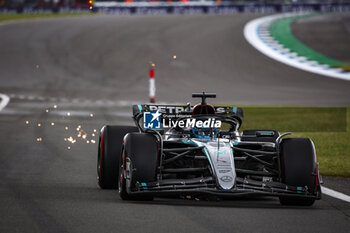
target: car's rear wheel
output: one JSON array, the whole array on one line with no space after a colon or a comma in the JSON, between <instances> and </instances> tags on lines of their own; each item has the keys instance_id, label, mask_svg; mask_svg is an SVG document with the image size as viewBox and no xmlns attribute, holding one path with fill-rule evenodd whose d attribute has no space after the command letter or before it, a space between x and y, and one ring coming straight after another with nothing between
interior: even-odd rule
<instances>
[{"instance_id":1,"label":"car's rear wheel","mask_svg":"<svg viewBox=\"0 0 350 233\"><path fill-rule=\"evenodd\" d=\"M313 142L308 138L287 138L282 140L280 147L281 161L282 180L285 184L296 187L306 188L310 194L315 194L316 190L317 181L316 170L316 154ZM284 197L280 197L280 203L284 205L292 205L309 206L313 205L315 199L311 198L297 197Z\"/></svg>"},{"instance_id":2,"label":"car's rear wheel","mask_svg":"<svg viewBox=\"0 0 350 233\"><path fill-rule=\"evenodd\" d=\"M135 195L133 196L129 194L136 189L137 185L148 182L152 182L156 180L157 173L158 157L158 144L155 136L150 134L142 133L131 133L126 136L125 141L124 148L120 165L119 193L121 198L124 200L152 200L154 197L146 195L145 196L139 195Z\"/></svg>"},{"instance_id":3,"label":"car's rear wheel","mask_svg":"<svg viewBox=\"0 0 350 233\"><path fill-rule=\"evenodd\" d=\"M99 186L103 189L110 189L117 188L118 181L119 167L119 160L121 152L122 145L123 139L126 134L130 132L136 132L138 131L137 127L131 126L115 126L105 125L101 130L99 141L97 161L97 166L98 182Z\"/></svg>"}]
</instances>

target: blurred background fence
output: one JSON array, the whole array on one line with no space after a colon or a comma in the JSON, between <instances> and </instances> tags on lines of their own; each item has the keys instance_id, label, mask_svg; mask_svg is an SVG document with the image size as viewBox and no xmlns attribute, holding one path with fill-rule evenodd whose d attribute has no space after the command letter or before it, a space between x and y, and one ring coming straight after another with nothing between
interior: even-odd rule
<instances>
[{"instance_id":1,"label":"blurred background fence","mask_svg":"<svg viewBox=\"0 0 350 233\"><path fill-rule=\"evenodd\" d=\"M56 12L82 12L86 11L122 14L155 14L188 13L192 14L201 13L242 13L246 12L253 13L269 13L280 12L303 11L318 11L322 12L335 11L350 11L350 0L321 0L317 1L313 0L259 0L261 1L245 0L238 1L230 0L150 0L146 1L138 0L0 0L0 13L31 13Z\"/></svg>"}]
</instances>

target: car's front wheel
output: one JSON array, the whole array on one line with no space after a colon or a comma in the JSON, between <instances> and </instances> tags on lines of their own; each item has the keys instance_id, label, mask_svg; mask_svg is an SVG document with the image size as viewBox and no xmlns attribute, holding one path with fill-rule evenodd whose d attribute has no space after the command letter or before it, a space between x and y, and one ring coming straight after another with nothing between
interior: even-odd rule
<instances>
[{"instance_id":1,"label":"car's front wheel","mask_svg":"<svg viewBox=\"0 0 350 233\"><path fill-rule=\"evenodd\" d=\"M154 198L148 195L142 196L143 195L132 196L130 193L137 189L137 185L144 184L142 183L152 182L156 180L157 173L158 157L158 144L155 136L150 134L142 133L131 133L126 136L121 160L120 164L119 181L119 194L122 199L125 200L135 199L140 200L151 200Z\"/></svg>"},{"instance_id":2,"label":"car's front wheel","mask_svg":"<svg viewBox=\"0 0 350 233\"><path fill-rule=\"evenodd\" d=\"M300 188L306 188L309 194L314 195L316 194L316 189L318 184L318 180L316 168L316 154L313 142L308 138L287 138L283 139L280 146L282 178L283 182L288 185ZM281 196L280 199L280 203L284 205L292 205L309 206L313 205L315 199L311 197L291 197Z\"/></svg>"}]
</instances>

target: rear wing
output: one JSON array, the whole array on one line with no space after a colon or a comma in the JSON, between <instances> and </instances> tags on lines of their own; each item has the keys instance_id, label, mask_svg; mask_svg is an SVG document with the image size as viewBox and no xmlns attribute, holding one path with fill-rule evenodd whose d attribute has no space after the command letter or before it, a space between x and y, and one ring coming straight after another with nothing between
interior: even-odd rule
<instances>
[{"instance_id":1,"label":"rear wing","mask_svg":"<svg viewBox=\"0 0 350 233\"><path fill-rule=\"evenodd\" d=\"M165 116L170 118L171 117L175 118L188 115L189 116L193 115L192 114L192 110L194 106L186 105L164 105L144 104L141 104L137 105L133 105L133 114L134 118L135 118L144 112L154 112L158 111L161 113ZM217 115L238 118L241 124L243 120L243 109L238 107L226 106L214 106L215 111Z\"/></svg>"}]
</instances>

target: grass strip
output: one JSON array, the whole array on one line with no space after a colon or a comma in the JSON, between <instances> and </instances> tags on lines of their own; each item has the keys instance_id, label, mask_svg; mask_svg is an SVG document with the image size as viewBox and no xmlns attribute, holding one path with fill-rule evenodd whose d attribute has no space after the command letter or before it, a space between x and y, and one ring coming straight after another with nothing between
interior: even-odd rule
<instances>
[{"instance_id":1,"label":"grass strip","mask_svg":"<svg viewBox=\"0 0 350 233\"><path fill-rule=\"evenodd\" d=\"M317 155L317 159L320 164L320 171L321 175L334 176L350 177L350 108L333 108L279 107L255 107L243 106L244 118L242 126L240 130L249 129L275 129L281 132L292 132L291 137L308 137L312 139L315 145Z\"/></svg>"},{"instance_id":2,"label":"grass strip","mask_svg":"<svg viewBox=\"0 0 350 233\"><path fill-rule=\"evenodd\" d=\"M23 13L19 14L15 13L6 13L0 14L0 22L6 21L19 20L32 19L41 18L60 17L68 17L77 16L90 15L94 15L86 11L86 13Z\"/></svg>"}]
</instances>

